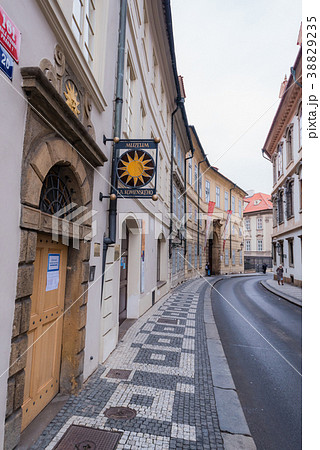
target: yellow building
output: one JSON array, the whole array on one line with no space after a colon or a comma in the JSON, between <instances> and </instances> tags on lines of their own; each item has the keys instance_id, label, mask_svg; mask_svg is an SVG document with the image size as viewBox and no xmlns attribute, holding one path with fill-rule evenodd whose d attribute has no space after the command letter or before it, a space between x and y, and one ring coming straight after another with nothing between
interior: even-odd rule
<instances>
[{"instance_id":1,"label":"yellow building","mask_svg":"<svg viewBox=\"0 0 320 450\"><path fill-rule=\"evenodd\" d=\"M214 274L244 273L243 242L243 202L246 192L219 172L217 168L211 166L200 141L194 126L190 126L191 135L194 149L193 157L187 160L187 253L186 258L188 262L187 267L187 278L205 274L206 262L209 266L210 273ZM209 202L215 202L212 217L208 215Z\"/></svg>"}]
</instances>

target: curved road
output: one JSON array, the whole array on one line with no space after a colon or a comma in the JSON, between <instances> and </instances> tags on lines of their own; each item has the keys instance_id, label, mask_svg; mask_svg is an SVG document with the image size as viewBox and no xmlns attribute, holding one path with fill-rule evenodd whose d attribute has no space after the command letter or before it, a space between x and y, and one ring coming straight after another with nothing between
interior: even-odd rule
<instances>
[{"instance_id":1,"label":"curved road","mask_svg":"<svg viewBox=\"0 0 320 450\"><path fill-rule=\"evenodd\" d=\"M268 276L261 276L230 278L217 282L212 291L212 303L214 315L222 343L237 390L249 427L258 450L301 450L301 370L301 308L288 302L271 293L260 285L259 281Z\"/></svg>"}]
</instances>

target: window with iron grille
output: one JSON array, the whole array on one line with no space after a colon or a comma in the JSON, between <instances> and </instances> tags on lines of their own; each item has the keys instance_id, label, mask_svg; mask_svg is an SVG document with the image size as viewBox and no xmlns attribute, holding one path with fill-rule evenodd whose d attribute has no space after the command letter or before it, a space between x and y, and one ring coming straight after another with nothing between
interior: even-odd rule
<instances>
[{"instance_id":1,"label":"window with iron grille","mask_svg":"<svg viewBox=\"0 0 320 450\"><path fill-rule=\"evenodd\" d=\"M282 223L284 221L283 206L283 200L284 194L283 196L283 191L282 189L279 193L278 198L278 223Z\"/></svg>"},{"instance_id":2,"label":"window with iron grille","mask_svg":"<svg viewBox=\"0 0 320 450\"><path fill-rule=\"evenodd\" d=\"M288 181L286 192L286 205L287 219L289 219L292 217L293 217L294 212L293 211L293 187L294 183L293 180L289 182Z\"/></svg>"}]
</instances>

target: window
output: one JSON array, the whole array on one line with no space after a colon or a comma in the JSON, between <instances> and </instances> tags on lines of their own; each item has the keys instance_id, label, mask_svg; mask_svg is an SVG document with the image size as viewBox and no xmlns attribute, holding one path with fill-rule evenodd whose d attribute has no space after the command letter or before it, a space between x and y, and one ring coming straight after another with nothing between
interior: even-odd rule
<instances>
[{"instance_id":1,"label":"window","mask_svg":"<svg viewBox=\"0 0 320 450\"><path fill-rule=\"evenodd\" d=\"M272 200L273 204L273 226L274 228L277 224L278 216L278 203L276 195Z\"/></svg>"},{"instance_id":2,"label":"window","mask_svg":"<svg viewBox=\"0 0 320 450\"><path fill-rule=\"evenodd\" d=\"M278 179L283 173L283 143L280 143L278 146Z\"/></svg>"},{"instance_id":3,"label":"window","mask_svg":"<svg viewBox=\"0 0 320 450\"><path fill-rule=\"evenodd\" d=\"M235 198L233 195L231 198L231 208L233 215L235 212Z\"/></svg>"},{"instance_id":4,"label":"window","mask_svg":"<svg viewBox=\"0 0 320 450\"><path fill-rule=\"evenodd\" d=\"M273 184L276 184L277 180L277 156L276 154L273 158Z\"/></svg>"},{"instance_id":5,"label":"window","mask_svg":"<svg viewBox=\"0 0 320 450\"><path fill-rule=\"evenodd\" d=\"M245 250L247 251L251 251L251 240L246 240L245 243Z\"/></svg>"},{"instance_id":6,"label":"window","mask_svg":"<svg viewBox=\"0 0 320 450\"><path fill-rule=\"evenodd\" d=\"M197 164L195 164L194 169L194 188L195 192L198 192L198 169Z\"/></svg>"},{"instance_id":7,"label":"window","mask_svg":"<svg viewBox=\"0 0 320 450\"><path fill-rule=\"evenodd\" d=\"M192 266L192 247L190 243L188 246L188 261L189 267L191 270Z\"/></svg>"},{"instance_id":8,"label":"window","mask_svg":"<svg viewBox=\"0 0 320 450\"><path fill-rule=\"evenodd\" d=\"M216 207L219 208L220 208L220 189L217 185L216 187Z\"/></svg>"},{"instance_id":9,"label":"window","mask_svg":"<svg viewBox=\"0 0 320 450\"><path fill-rule=\"evenodd\" d=\"M291 180L287 183L286 196L286 211L287 219L289 219L292 217L293 217L294 212L293 211L293 190L294 182L295 181Z\"/></svg>"},{"instance_id":10,"label":"window","mask_svg":"<svg viewBox=\"0 0 320 450\"><path fill-rule=\"evenodd\" d=\"M160 280L161 264L161 239L158 239L157 242L157 282L161 281Z\"/></svg>"},{"instance_id":11,"label":"window","mask_svg":"<svg viewBox=\"0 0 320 450\"><path fill-rule=\"evenodd\" d=\"M251 229L251 220L250 218L246 218L245 221L245 229L248 231L252 230Z\"/></svg>"},{"instance_id":12,"label":"window","mask_svg":"<svg viewBox=\"0 0 320 450\"><path fill-rule=\"evenodd\" d=\"M263 241L261 240L257 240L257 251L263 251Z\"/></svg>"},{"instance_id":13,"label":"window","mask_svg":"<svg viewBox=\"0 0 320 450\"><path fill-rule=\"evenodd\" d=\"M299 148L303 147L302 146L302 105L301 103L298 112L299 131Z\"/></svg>"},{"instance_id":14,"label":"window","mask_svg":"<svg viewBox=\"0 0 320 450\"><path fill-rule=\"evenodd\" d=\"M232 265L235 265L235 250L232 250Z\"/></svg>"},{"instance_id":15,"label":"window","mask_svg":"<svg viewBox=\"0 0 320 450\"><path fill-rule=\"evenodd\" d=\"M201 171L199 171L199 196L202 200L202 178Z\"/></svg>"},{"instance_id":16,"label":"window","mask_svg":"<svg viewBox=\"0 0 320 450\"><path fill-rule=\"evenodd\" d=\"M286 135L286 151L287 165L293 160L292 143L293 125L291 125L288 129Z\"/></svg>"},{"instance_id":17,"label":"window","mask_svg":"<svg viewBox=\"0 0 320 450\"><path fill-rule=\"evenodd\" d=\"M84 54L89 65L92 66L94 50L95 22L95 12L96 8L95 4L95 0L73 0L72 23L72 31L78 42L80 47Z\"/></svg>"},{"instance_id":18,"label":"window","mask_svg":"<svg viewBox=\"0 0 320 450\"><path fill-rule=\"evenodd\" d=\"M203 247L199 246L199 268L203 267L202 266L202 248Z\"/></svg>"},{"instance_id":19,"label":"window","mask_svg":"<svg viewBox=\"0 0 320 450\"><path fill-rule=\"evenodd\" d=\"M173 213L176 214L177 212L177 190L175 185L173 185Z\"/></svg>"},{"instance_id":20,"label":"window","mask_svg":"<svg viewBox=\"0 0 320 450\"><path fill-rule=\"evenodd\" d=\"M210 199L210 183L207 179L205 182L205 199L206 203L209 203Z\"/></svg>"},{"instance_id":21,"label":"window","mask_svg":"<svg viewBox=\"0 0 320 450\"><path fill-rule=\"evenodd\" d=\"M192 163L191 158L188 163L188 177L189 183L191 186L192 182Z\"/></svg>"},{"instance_id":22,"label":"window","mask_svg":"<svg viewBox=\"0 0 320 450\"><path fill-rule=\"evenodd\" d=\"M233 223L232 228L232 235L236 234L235 233L235 226Z\"/></svg>"},{"instance_id":23,"label":"window","mask_svg":"<svg viewBox=\"0 0 320 450\"><path fill-rule=\"evenodd\" d=\"M239 262L241 266L243 262L243 255L242 250L240 250L239 255Z\"/></svg>"},{"instance_id":24,"label":"window","mask_svg":"<svg viewBox=\"0 0 320 450\"><path fill-rule=\"evenodd\" d=\"M283 198L284 194L282 189L279 193L278 198L278 223L282 223L284 221L283 208Z\"/></svg>"},{"instance_id":25,"label":"window","mask_svg":"<svg viewBox=\"0 0 320 450\"><path fill-rule=\"evenodd\" d=\"M239 217L242 217L242 202L243 201L239 200Z\"/></svg>"},{"instance_id":26,"label":"window","mask_svg":"<svg viewBox=\"0 0 320 450\"><path fill-rule=\"evenodd\" d=\"M181 149L178 141L177 148L177 164L180 169L181 159Z\"/></svg>"},{"instance_id":27,"label":"window","mask_svg":"<svg viewBox=\"0 0 320 450\"><path fill-rule=\"evenodd\" d=\"M176 135L174 129L173 131L173 155L175 159L176 157Z\"/></svg>"},{"instance_id":28,"label":"window","mask_svg":"<svg viewBox=\"0 0 320 450\"><path fill-rule=\"evenodd\" d=\"M198 214L197 205L195 208L195 223L197 223L198 219Z\"/></svg>"},{"instance_id":29,"label":"window","mask_svg":"<svg viewBox=\"0 0 320 450\"><path fill-rule=\"evenodd\" d=\"M289 265L290 267L294 267L294 238L290 238L289 240L288 238L288 249Z\"/></svg>"},{"instance_id":30,"label":"window","mask_svg":"<svg viewBox=\"0 0 320 450\"><path fill-rule=\"evenodd\" d=\"M263 227L263 219L259 217L256 219L257 230L261 230Z\"/></svg>"},{"instance_id":31,"label":"window","mask_svg":"<svg viewBox=\"0 0 320 450\"><path fill-rule=\"evenodd\" d=\"M189 202L189 219L193 218L192 217L192 204L193 203Z\"/></svg>"},{"instance_id":32,"label":"window","mask_svg":"<svg viewBox=\"0 0 320 450\"><path fill-rule=\"evenodd\" d=\"M135 79L133 70L129 56L127 62L126 85L126 118L125 116L126 122L127 130L127 135L130 136L132 132L132 125L133 111L134 83L134 79Z\"/></svg>"},{"instance_id":33,"label":"window","mask_svg":"<svg viewBox=\"0 0 320 450\"><path fill-rule=\"evenodd\" d=\"M228 211L229 207L228 202L229 204L229 195L227 191L225 191L225 201L224 210L227 211Z\"/></svg>"},{"instance_id":34,"label":"window","mask_svg":"<svg viewBox=\"0 0 320 450\"><path fill-rule=\"evenodd\" d=\"M228 266L229 264L229 253L228 249L225 249L225 266Z\"/></svg>"}]
</instances>

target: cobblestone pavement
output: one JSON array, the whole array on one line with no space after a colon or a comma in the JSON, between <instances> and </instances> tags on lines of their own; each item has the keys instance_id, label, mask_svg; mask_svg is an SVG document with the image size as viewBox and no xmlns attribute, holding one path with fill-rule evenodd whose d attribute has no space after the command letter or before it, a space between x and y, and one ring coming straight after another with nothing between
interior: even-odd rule
<instances>
[{"instance_id":1,"label":"cobblestone pavement","mask_svg":"<svg viewBox=\"0 0 320 450\"><path fill-rule=\"evenodd\" d=\"M42 434L32 449L53 449L71 425L80 425L123 433L116 449L224 449L218 422L203 317L203 300L206 289L210 288L204 280L199 279L184 284L178 288L168 297L160 301L143 316L135 322L103 366L101 366L89 380L79 395L71 397L59 413ZM114 406L128 407L136 411L135 418L127 420L108 419L103 412ZM117 376L112 369L126 369L127 379L113 378Z\"/></svg>"}]
</instances>

